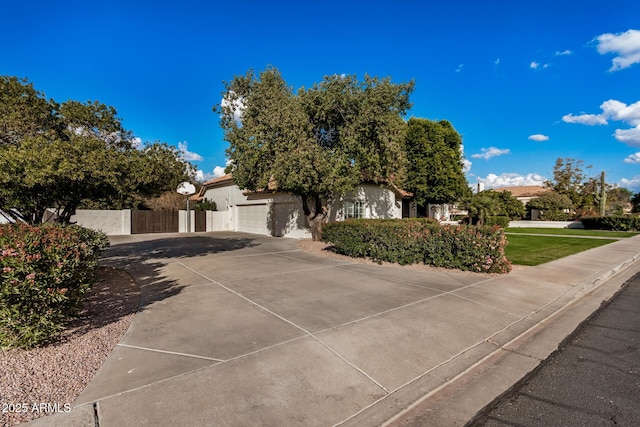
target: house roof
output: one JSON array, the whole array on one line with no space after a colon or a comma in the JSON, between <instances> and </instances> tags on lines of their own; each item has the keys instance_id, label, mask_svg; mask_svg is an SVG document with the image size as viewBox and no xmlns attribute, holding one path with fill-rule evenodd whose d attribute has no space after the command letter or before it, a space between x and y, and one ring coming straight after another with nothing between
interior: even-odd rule
<instances>
[{"instance_id":1,"label":"house roof","mask_svg":"<svg viewBox=\"0 0 640 427\"><path fill-rule=\"evenodd\" d=\"M509 191L515 198L522 197L535 197L539 196L543 193L551 191L551 188L533 185L528 186L521 186L503 187L494 189L494 191L501 191L499 192Z\"/></svg>"},{"instance_id":2,"label":"house roof","mask_svg":"<svg viewBox=\"0 0 640 427\"><path fill-rule=\"evenodd\" d=\"M189 200L198 201L202 201L205 193L207 189L215 187L229 182L233 182L232 174L225 174L225 175L213 179L208 181L204 182L199 191L199 192L191 196Z\"/></svg>"},{"instance_id":3,"label":"house roof","mask_svg":"<svg viewBox=\"0 0 640 427\"><path fill-rule=\"evenodd\" d=\"M199 201L203 200L206 190L210 188L214 188L222 184L233 183L233 177L231 173L222 176L206 182L202 186L199 192L191 197L191 200ZM413 193L400 189L392 182L386 184L392 191L402 198L409 198L413 197ZM261 193L276 192L277 188L275 180L271 178L267 186L267 189L258 190L253 192L245 192L244 195L250 194Z\"/></svg>"}]
</instances>

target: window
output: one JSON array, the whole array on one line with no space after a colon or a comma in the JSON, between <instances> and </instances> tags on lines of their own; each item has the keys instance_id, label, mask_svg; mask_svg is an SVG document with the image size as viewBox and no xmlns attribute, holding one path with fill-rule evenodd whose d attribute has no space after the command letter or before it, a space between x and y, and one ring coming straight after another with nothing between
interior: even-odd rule
<instances>
[{"instance_id":1,"label":"window","mask_svg":"<svg viewBox=\"0 0 640 427\"><path fill-rule=\"evenodd\" d=\"M343 206L344 208L344 219L353 218L365 218L365 203L362 201L345 201Z\"/></svg>"}]
</instances>

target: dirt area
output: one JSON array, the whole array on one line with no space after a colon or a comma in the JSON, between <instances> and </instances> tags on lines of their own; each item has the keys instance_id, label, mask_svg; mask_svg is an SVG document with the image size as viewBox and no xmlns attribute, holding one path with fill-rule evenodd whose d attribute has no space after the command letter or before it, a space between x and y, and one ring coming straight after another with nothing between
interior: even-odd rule
<instances>
[{"instance_id":1,"label":"dirt area","mask_svg":"<svg viewBox=\"0 0 640 427\"><path fill-rule=\"evenodd\" d=\"M98 273L98 280L85 296L84 307L78 319L73 321L58 341L44 347L30 350L15 349L0 353L0 426L14 426L44 416L56 409L63 411L72 404L96 373L127 330L137 310L139 301L139 288L128 273L113 268L101 267Z\"/></svg>"}]
</instances>

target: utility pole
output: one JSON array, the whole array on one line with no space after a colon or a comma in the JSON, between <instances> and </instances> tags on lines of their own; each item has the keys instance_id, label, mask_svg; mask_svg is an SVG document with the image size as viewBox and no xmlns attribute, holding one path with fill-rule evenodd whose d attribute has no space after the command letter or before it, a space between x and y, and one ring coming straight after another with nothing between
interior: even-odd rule
<instances>
[{"instance_id":1,"label":"utility pole","mask_svg":"<svg viewBox=\"0 0 640 427\"><path fill-rule=\"evenodd\" d=\"M605 216L606 210L606 193L605 172L603 171L601 172L600 185L600 216Z\"/></svg>"}]
</instances>

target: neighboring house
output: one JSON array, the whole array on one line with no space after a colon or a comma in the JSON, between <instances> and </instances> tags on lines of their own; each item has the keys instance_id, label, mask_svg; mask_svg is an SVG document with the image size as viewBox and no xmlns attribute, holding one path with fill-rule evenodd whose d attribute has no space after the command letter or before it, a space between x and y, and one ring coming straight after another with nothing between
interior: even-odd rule
<instances>
[{"instance_id":1,"label":"neighboring house","mask_svg":"<svg viewBox=\"0 0 640 427\"><path fill-rule=\"evenodd\" d=\"M508 191L517 199L526 205L530 200L538 197L544 193L552 190L551 188L533 185L528 186L523 186L503 187L497 188L493 191L505 192L503 191Z\"/></svg>"},{"instance_id":2,"label":"neighboring house","mask_svg":"<svg viewBox=\"0 0 640 427\"><path fill-rule=\"evenodd\" d=\"M240 189L234 182L231 173L204 183L198 194L193 196L193 200L205 200L214 201L217 206L214 229L219 230L240 231L281 237L310 238L311 236L302 208L300 197L278 191L263 191L251 192ZM329 206L329 221L343 220L347 218L403 218L403 212L408 216L410 194L401 190L368 183L363 183L352 192L339 198Z\"/></svg>"}]
</instances>

